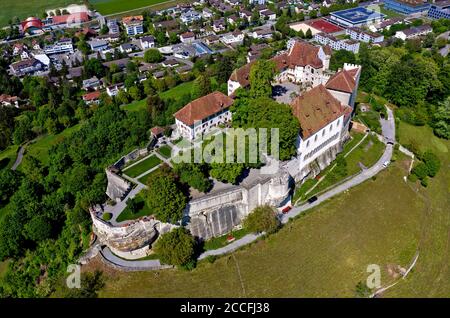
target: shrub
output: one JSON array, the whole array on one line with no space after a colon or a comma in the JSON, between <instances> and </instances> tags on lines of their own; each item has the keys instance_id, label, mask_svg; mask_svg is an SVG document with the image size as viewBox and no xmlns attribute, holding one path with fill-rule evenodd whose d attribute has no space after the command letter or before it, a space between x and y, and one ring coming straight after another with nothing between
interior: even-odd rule
<instances>
[{"instance_id":1,"label":"shrub","mask_svg":"<svg viewBox=\"0 0 450 318\"><path fill-rule=\"evenodd\" d=\"M163 235L156 242L154 248L155 253L159 255L161 262L168 264L179 266L189 269L193 268L195 264L194 256L195 252L195 241L193 237L186 228L178 227Z\"/></svg>"},{"instance_id":2,"label":"shrub","mask_svg":"<svg viewBox=\"0 0 450 318\"><path fill-rule=\"evenodd\" d=\"M261 206L254 209L247 217L244 221L244 227L248 229L250 232L261 233L259 232L273 233L279 228L280 222L275 211L271 207L266 205L267 206Z\"/></svg>"},{"instance_id":3,"label":"shrub","mask_svg":"<svg viewBox=\"0 0 450 318\"><path fill-rule=\"evenodd\" d=\"M355 291L357 297L363 298L367 298L371 294L371 290L367 285L360 281L356 286Z\"/></svg>"},{"instance_id":4,"label":"shrub","mask_svg":"<svg viewBox=\"0 0 450 318\"><path fill-rule=\"evenodd\" d=\"M102 217L103 219L103 220L107 221L111 220L112 216L112 214L110 213L104 213Z\"/></svg>"},{"instance_id":5,"label":"shrub","mask_svg":"<svg viewBox=\"0 0 450 318\"><path fill-rule=\"evenodd\" d=\"M423 154L421 160L423 160L427 168L428 172L428 176L433 177L438 173L441 164L439 159L435 154L430 151L428 151Z\"/></svg>"},{"instance_id":6,"label":"shrub","mask_svg":"<svg viewBox=\"0 0 450 318\"><path fill-rule=\"evenodd\" d=\"M418 180L417 176L414 174L410 174L408 177L409 180L414 183Z\"/></svg>"},{"instance_id":7,"label":"shrub","mask_svg":"<svg viewBox=\"0 0 450 318\"><path fill-rule=\"evenodd\" d=\"M429 186L428 185L428 178L426 177L421 180L421 185L425 187Z\"/></svg>"},{"instance_id":8,"label":"shrub","mask_svg":"<svg viewBox=\"0 0 450 318\"><path fill-rule=\"evenodd\" d=\"M210 263L212 264L213 263L217 260L217 256L215 255L210 255L206 257L206 260Z\"/></svg>"},{"instance_id":9,"label":"shrub","mask_svg":"<svg viewBox=\"0 0 450 318\"><path fill-rule=\"evenodd\" d=\"M421 180L425 178L428 174L428 169L425 163L421 162L415 166L412 170L412 173L417 176L417 178Z\"/></svg>"}]
</instances>

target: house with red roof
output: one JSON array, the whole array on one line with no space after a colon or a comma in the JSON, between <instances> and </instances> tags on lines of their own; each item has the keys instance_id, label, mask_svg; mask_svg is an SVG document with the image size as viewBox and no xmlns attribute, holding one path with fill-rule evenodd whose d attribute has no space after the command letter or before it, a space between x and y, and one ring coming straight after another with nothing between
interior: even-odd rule
<instances>
[{"instance_id":1,"label":"house with red roof","mask_svg":"<svg viewBox=\"0 0 450 318\"><path fill-rule=\"evenodd\" d=\"M345 63L343 69L339 71L332 76L330 78L325 85L325 86L335 98L345 105L349 105L353 111L357 95L358 85L361 72L361 67L357 65Z\"/></svg>"},{"instance_id":2,"label":"house with red roof","mask_svg":"<svg viewBox=\"0 0 450 318\"><path fill-rule=\"evenodd\" d=\"M101 95L101 93L98 89L97 91L91 92L86 94L82 96L84 102L88 105L95 104L93 103L97 104L99 103L99 99Z\"/></svg>"},{"instance_id":3,"label":"house with red roof","mask_svg":"<svg viewBox=\"0 0 450 318\"><path fill-rule=\"evenodd\" d=\"M233 99L226 95L218 91L216 91L192 101L174 114L177 130L180 135L190 140L192 140L206 133L213 128L232 120L232 116L229 108L233 103Z\"/></svg>"}]
</instances>

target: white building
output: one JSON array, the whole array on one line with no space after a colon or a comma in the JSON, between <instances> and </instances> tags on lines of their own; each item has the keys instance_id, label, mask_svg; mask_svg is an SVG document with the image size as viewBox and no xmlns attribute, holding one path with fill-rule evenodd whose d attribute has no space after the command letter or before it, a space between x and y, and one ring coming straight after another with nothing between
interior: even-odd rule
<instances>
[{"instance_id":1,"label":"white building","mask_svg":"<svg viewBox=\"0 0 450 318\"><path fill-rule=\"evenodd\" d=\"M370 31L366 31L360 28L356 27L351 27L353 28L347 28L346 31L346 35L349 35L351 39L358 41L361 41L367 43L380 43L384 41L384 36L381 34L375 33Z\"/></svg>"},{"instance_id":2,"label":"white building","mask_svg":"<svg viewBox=\"0 0 450 318\"><path fill-rule=\"evenodd\" d=\"M429 25L423 25L418 27L414 27L396 32L395 37L400 39L405 40L425 35L432 32L433 31L431 26Z\"/></svg>"},{"instance_id":3,"label":"white building","mask_svg":"<svg viewBox=\"0 0 450 318\"><path fill-rule=\"evenodd\" d=\"M329 45L332 49L337 50L344 50L352 52L355 54L359 52L359 47L360 45L358 41L346 39L338 39L335 37L329 34L321 32L314 35L314 40L324 45Z\"/></svg>"},{"instance_id":4,"label":"white building","mask_svg":"<svg viewBox=\"0 0 450 318\"><path fill-rule=\"evenodd\" d=\"M183 43L192 43L195 39L195 34L192 32L186 32L180 35L180 41Z\"/></svg>"},{"instance_id":5,"label":"white building","mask_svg":"<svg viewBox=\"0 0 450 318\"><path fill-rule=\"evenodd\" d=\"M273 34L272 30L263 28L265 29L257 29L252 32L249 32L248 35L253 38L255 39L266 40L272 39L273 35Z\"/></svg>"},{"instance_id":6,"label":"white building","mask_svg":"<svg viewBox=\"0 0 450 318\"><path fill-rule=\"evenodd\" d=\"M143 50L149 49L150 48L154 48L155 46L155 40L153 36L145 36L141 38L140 39L140 43Z\"/></svg>"},{"instance_id":7,"label":"white building","mask_svg":"<svg viewBox=\"0 0 450 318\"><path fill-rule=\"evenodd\" d=\"M239 44L243 42L244 38L244 34L241 31L237 30L236 31L224 35L220 37L220 41L225 44L228 45L236 44L239 43Z\"/></svg>"},{"instance_id":8,"label":"white building","mask_svg":"<svg viewBox=\"0 0 450 318\"><path fill-rule=\"evenodd\" d=\"M200 20L202 17L202 15L198 12L194 10L190 10L190 11L185 12L180 15L180 19L183 23L188 24Z\"/></svg>"},{"instance_id":9,"label":"white building","mask_svg":"<svg viewBox=\"0 0 450 318\"><path fill-rule=\"evenodd\" d=\"M126 31L127 35L132 36L144 33L143 24L143 17L144 16L141 15L137 16L130 16L122 18L122 24L123 24Z\"/></svg>"},{"instance_id":10,"label":"white building","mask_svg":"<svg viewBox=\"0 0 450 318\"><path fill-rule=\"evenodd\" d=\"M205 96L199 98L189 103L174 114L177 130L179 134L188 139L192 140L204 134L214 127L216 127L231 120L232 116L229 110L230 107L233 103L233 99L220 92L216 91Z\"/></svg>"},{"instance_id":11,"label":"white building","mask_svg":"<svg viewBox=\"0 0 450 318\"><path fill-rule=\"evenodd\" d=\"M74 52L72 43L71 39L61 39L52 45L46 46L44 49L45 54L49 55L56 54L68 53L72 54Z\"/></svg>"},{"instance_id":12,"label":"white building","mask_svg":"<svg viewBox=\"0 0 450 318\"><path fill-rule=\"evenodd\" d=\"M92 51L99 52L109 49L109 45L108 41L104 40L103 40L93 39L95 40L87 41Z\"/></svg>"},{"instance_id":13,"label":"white building","mask_svg":"<svg viewBox=\"0 0 450 318\"><path fill-rule=\"evenodd\" d=\"M111 97L115 96L122 90L126 90L123 83L118 83L107 87L106 90L107 94Z\"/></svg>"}]
</instances>

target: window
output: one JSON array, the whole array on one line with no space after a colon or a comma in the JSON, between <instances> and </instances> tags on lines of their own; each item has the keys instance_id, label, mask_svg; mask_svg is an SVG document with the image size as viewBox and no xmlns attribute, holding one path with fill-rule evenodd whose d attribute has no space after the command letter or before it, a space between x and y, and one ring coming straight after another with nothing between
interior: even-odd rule
<instances>
[{"instance_id":1,"label":"window","mask_svg":"<svg viewBox=\"0 0 450 318\"><path fill-rule=\"evenodd\" d=\"M329 129L330 133L333 127L333 124L331 124Z\"/></svg>"},{"instance_id":2,"label":"window","mask_svg":"<svg viewBox=\"0 0 450 318\"><path fill-rule=\"evenodd\" d=\"M325 129L323 129L322 134L322 138L325 134Z\"/></svg>"},{"instance_id":3,"label":"window","mask_svg":"<svg viewBox=\"0 0 450 318\"><path fill-rule=\"evenodd\" d=\"M308 139L306 146L307 147L309 147L310 141Z\"/></svg>"},{"instance_id":4,"label":"window","mask_svg":"<svg viewBox=\"0 0 450 318\"><path fill-rule=\"evenodd\" d=\"M314 140L315 141L317 141L317 137L318 138L316 133Z\"/></svg>"}]
</instances>

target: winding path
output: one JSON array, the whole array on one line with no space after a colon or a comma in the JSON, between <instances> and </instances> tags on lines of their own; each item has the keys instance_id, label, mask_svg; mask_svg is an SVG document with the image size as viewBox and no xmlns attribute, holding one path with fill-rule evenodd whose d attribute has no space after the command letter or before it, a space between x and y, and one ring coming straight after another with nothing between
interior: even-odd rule
<instances>
[{"instance_id":1,"label":"winding path","mask_svg":"<svg viewBox=\"0 0 450 318\"><path fill-rule=\"evenodd\" d=\"M11 168L11 170L16 170L19 165L21 164L23 157L25 149L25 145L21 146L20 146L15 163L13 165Z\"/></svg>"}]
</instances>

